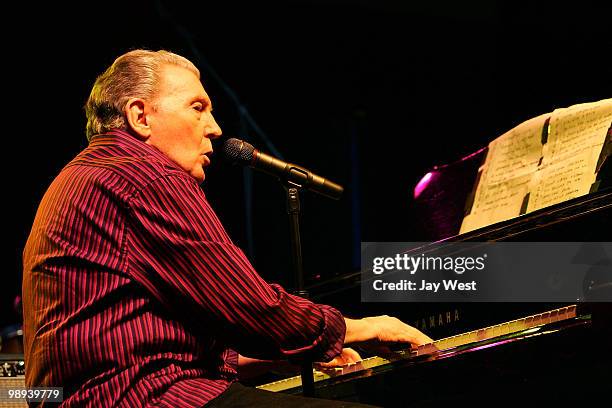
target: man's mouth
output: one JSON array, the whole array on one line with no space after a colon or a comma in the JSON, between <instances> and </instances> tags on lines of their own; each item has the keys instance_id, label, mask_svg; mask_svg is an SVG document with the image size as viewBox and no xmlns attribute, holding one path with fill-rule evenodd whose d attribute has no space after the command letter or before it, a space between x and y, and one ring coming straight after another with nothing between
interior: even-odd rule
<instances>
[{"instance_id":1,"label":"man's mouth","mask_svg":"<svg viewBox=\"0 0 612 408\"><path fill-rule=\"evenodd\" d=\"M204 157L203 167L206 167L210 165L211 164L211 160L209 156L213 152L202 153L203 159Z\"/></svg>"}]
</instances>

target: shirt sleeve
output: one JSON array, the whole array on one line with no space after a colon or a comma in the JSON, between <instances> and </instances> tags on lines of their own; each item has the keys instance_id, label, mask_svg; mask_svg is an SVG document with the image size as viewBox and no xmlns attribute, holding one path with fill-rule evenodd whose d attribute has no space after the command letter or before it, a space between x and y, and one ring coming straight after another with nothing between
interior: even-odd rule
<instances>
[{"instance_id":1,"label":"shirt sleeve","mask_svg":"<svg viewBox=\"0 0 612 408\"><path fill-rule=\"evenodd\" d=\"M186 175L173 174L157 178L132 197L129 207L132 217L127 248L130 274L161 302L172 310L180 310L188 319L196 321L207 335L221 339L234 349L246 356L269 359L307 356L317 361L328 361L341 352L346 329L342 314L332 307L313 303L303 298L290 294L279 285L267 283L254 269L240 248L233 244L196 182Z\"/></svg>"}]
</instances>

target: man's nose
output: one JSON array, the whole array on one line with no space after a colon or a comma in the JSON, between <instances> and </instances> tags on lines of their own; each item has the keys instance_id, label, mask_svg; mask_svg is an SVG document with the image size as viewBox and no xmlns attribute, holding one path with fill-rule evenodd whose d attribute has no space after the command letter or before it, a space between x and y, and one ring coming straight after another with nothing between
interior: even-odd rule
<instances>
[{"instance_id":1,"label":"man's nose","mask_svg":"<svg viewBox=\"0 0 612 408\"><path fill-rule=\"evenodd\" d=\"M221 136L222 135L222 131L220 127L216 121L211 113L209 116L209 120L205 129L205 136L210 139L215 139Z\"/></svg>"}]
</instances>

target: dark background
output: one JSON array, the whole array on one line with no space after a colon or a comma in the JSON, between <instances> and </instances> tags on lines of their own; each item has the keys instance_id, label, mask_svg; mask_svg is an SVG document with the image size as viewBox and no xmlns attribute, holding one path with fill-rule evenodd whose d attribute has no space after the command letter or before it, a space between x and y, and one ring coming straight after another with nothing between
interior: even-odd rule
<instances>
[{"instance_id":1,"label":"dark background","mask_svg":"<svg viewBox=\"0 0 612 408\"><path fill-rule=\"evenodd\" d=\"M451 162L476 150L518 123L556 108L612 97L610 55L612 51L610 15L604 7L583 1L564 6L553 2L501 1L304 0L248 2L229 0L219 2L117 2L107 1L89 5L15 3L4 10L3 46L5 181L6 251L0 308L1 326L20 321L12 303L20 291L22 250L38 204L47 186L62 167L85 146L83 105L95 78L120 54L132 48L169 49L190 58L198 66L225 135L247 138L260 150L270 151L260 136L239 116L239 108L226 91L228 85L286 160L297 163L347 187L340 202L303 192L302 243L308 283L359 269L359 241L417 241L425 239L411 195L416 182L434 165ZM284 189L271 177L254 173L253 247L250 251L246 231L242 169L227 166L217 156L208 172L204 190L235 241L248 251L258 271L269 280L290 284L291 273Z\"/></svg>"}]
</instances>

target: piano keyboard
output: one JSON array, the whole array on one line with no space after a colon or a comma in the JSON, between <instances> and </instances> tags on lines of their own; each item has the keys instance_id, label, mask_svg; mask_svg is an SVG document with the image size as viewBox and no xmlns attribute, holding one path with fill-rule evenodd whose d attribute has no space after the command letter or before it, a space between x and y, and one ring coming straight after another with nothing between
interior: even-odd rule
<instances>
[{"instance_id":1,"label":"piano keyboard","mask_svg":"<svg viewBox=\"0 0 612 408\"><path fill-rule=\"evenodd\" d=\"M386 365L398 360L407 360L421 356L440 354L458 347L499 337L536 329L544 325L577 317L576 305L571 305L542 313L514 320L468 332L445 338L420 346L415 349L408 349L396 353L393 357L385 358L376 356L364 359L359 362L345 365L323 371L313 370L315 383L329 379ZM301 376L296 376L281 380L257 386L256 388L277 392L292 389L301 386Z\"/></svg>"},{"instance_id":2,"label":"piano keyboard","mask_svg":"<svg viewBox=\"0 0 612 408\"><path fill-rule=\"evenodd\" d=\"M505 335L522 331L544 325L576 317L576 305L569 306L522 318L506 322L496 325L445 338L417 347L415 355L419 356L432 353L438 351L443 351L452 348Z\"/></svg>"}]
</instances>

